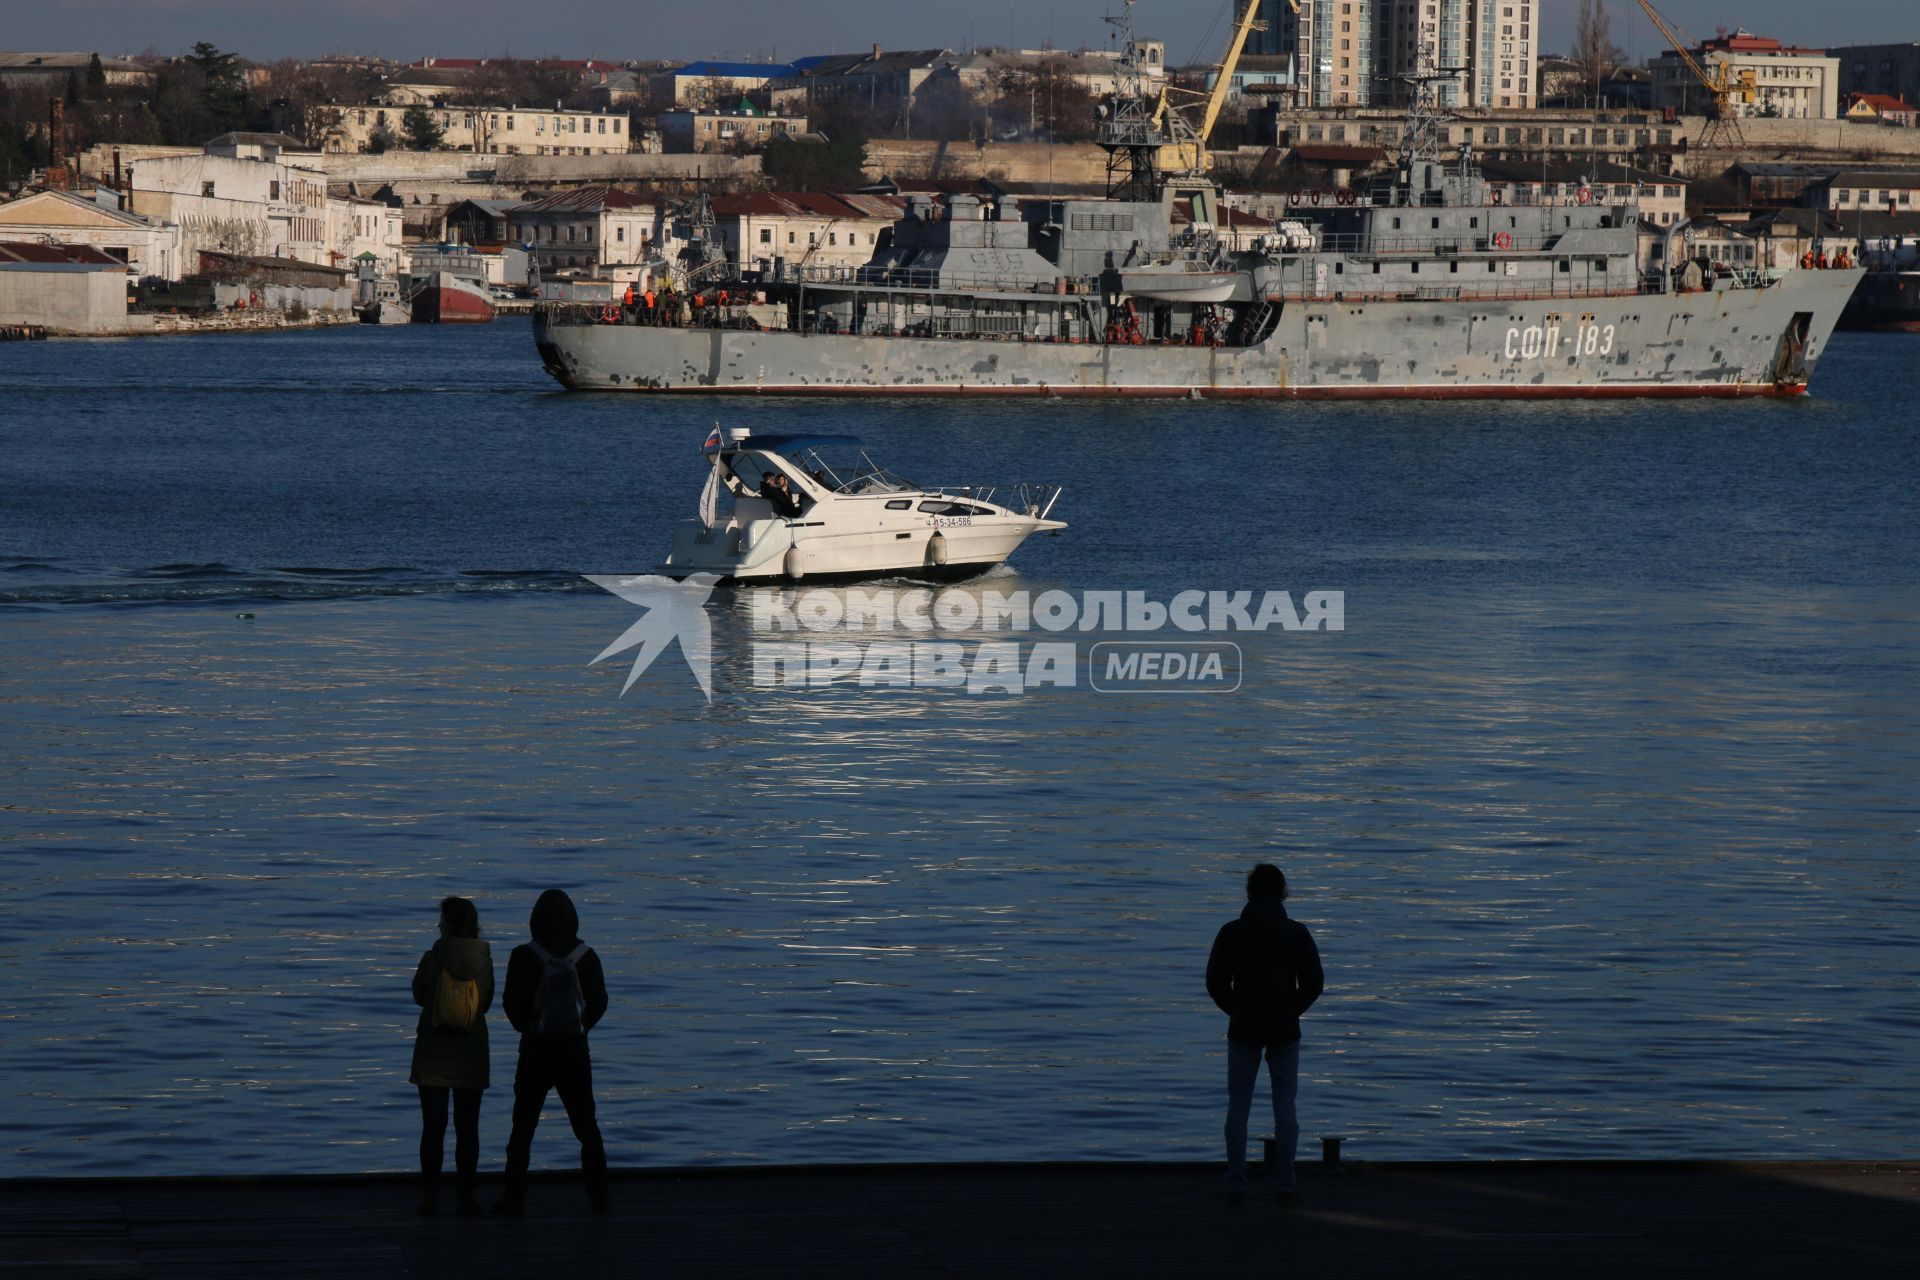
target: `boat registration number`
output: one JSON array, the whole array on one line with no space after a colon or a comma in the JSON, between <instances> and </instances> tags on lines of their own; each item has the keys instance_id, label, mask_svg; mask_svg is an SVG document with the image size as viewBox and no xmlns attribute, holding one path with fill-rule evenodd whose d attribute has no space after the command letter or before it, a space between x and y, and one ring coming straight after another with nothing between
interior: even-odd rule
<instances>
[{"instance_id":1,"label":"boat registration number","mask_svg":"<svg viewBox=\"0 0 1920 1280\"><path fill-rule=\"evenodd\" d=\"M1577 326L1570 340L1563 341L1561 325L1550 324L1545 326L1512 327L1507 330L1502 354L1509 360L1554 359L1564 354L1575 360L1585 357L1608 357L1613 353L1616 329L1614 325L1582 324Z\"/></svg>"},{"instance_id":2,"label":"boat registration number","mask_svg":"<svg viewBox=\"0 0 1920 1280\"><path fill-rule=\"evenodd\" d=\"M969 527L974 522L971 516L961 515L963 516L936 516L931 518L931 523L935 528L952 527Z\"/></svg>"}]
</instances>

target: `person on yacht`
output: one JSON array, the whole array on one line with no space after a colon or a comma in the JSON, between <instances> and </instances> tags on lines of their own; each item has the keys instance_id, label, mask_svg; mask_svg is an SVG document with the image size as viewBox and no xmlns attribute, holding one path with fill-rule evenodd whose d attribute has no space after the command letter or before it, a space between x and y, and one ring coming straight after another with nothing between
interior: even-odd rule
<instances>
[{"instance_id":1,"label":"person on yacht","mask_svg":"<svg viewBox=\"0 0 1920 1280\"><path fill-rule=\"evenodd\" d=\"M770 472L762 479L759 495L769 500L776 515L790 518L802 515L802 507L798 496L790 485L785 474L778 472Z\"/></svg>"}]
</instances>

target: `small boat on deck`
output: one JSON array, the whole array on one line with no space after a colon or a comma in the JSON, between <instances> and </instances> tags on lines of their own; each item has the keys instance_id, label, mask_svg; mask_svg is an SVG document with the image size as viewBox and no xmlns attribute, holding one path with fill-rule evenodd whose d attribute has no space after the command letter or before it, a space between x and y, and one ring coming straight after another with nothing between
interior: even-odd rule
<instances>
[{"instance_id":1,"label":"small boat on deck","mask_svg":"<svg viewBox=\"0 0 1920 1280\"><path fill-rule=\"evenodd\" d=\"M1033 532L1064 530L1066 523L1049 518L1061 490L1055 485L1011 485L996 503L996 490L974 486L924 488L878 467L856 436L756 435L737 429L710 435L702 450L710 466L699 518L685 522L675 532L669 557L657 572L679 580L703 572L732 583L770 583L900 576L951 580L973 576L1005 561ZM721 511L723 493L731 509Z\"/></svg>"}]
</instances>

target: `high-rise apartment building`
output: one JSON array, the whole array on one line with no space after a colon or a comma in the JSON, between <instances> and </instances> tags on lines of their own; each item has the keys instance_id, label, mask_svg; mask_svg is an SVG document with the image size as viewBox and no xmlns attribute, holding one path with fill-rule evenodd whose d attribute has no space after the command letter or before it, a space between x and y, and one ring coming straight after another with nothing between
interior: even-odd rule
<instances>
[{"instance_id":1,"label":"high-rise apartment building","mask_svg":"<svg viewBox=\"0 0 1920 1280\"><path fill-rule=\"evenodd\" d=\"M1405 101L1412 91L1410 77L1438 71L1455 71L1456 81L1438 88L1441 106L1524 108L1535 106L1541 0L1301 0L1297 15L1288 0L1263 0L1260 15L1267 28L1249 38L1247 53L1289 59L1300 105L1327 106L1383 104Z\"/></svg>"}]
</instances>

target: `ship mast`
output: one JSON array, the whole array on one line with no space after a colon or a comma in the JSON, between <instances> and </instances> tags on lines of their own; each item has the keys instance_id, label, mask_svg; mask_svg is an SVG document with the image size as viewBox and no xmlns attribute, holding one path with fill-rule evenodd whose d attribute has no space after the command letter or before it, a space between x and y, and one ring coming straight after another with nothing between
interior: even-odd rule
<instances>
[{"instance_id":1,"label":"ship mast","mask_svg":"<svg viewBox=\"0 0 1920 1280\"><path fill-rule=\"evenodd\" d=\"M1156 100L1147 97L1141 67L1140 51L1135 38L1132 15L1135 0L1124 0L1123 14L1106 16L1105 21L1119 31L1122 41L1115 92L1102 108L1096 136L1097 144L1107 152L1107 199L1150 202L1158 197L1160 185L1159 151L1168 141L1159 123L1165 112L1164 91Z\"/></svg>"}]
</instances>

